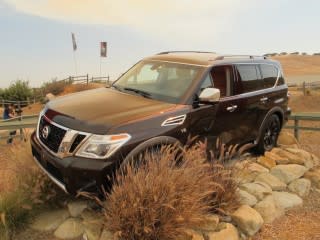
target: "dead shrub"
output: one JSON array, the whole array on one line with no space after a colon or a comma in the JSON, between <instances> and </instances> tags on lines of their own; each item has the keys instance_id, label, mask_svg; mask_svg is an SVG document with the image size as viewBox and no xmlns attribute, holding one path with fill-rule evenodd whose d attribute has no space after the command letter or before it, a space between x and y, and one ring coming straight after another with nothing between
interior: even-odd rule
<instances>
[{"instance_id":1,"label":"dead shrub","mask_svg":"<svg viewBox=\"0 0 320 240\"><path fill-rule=\"evenodd\" d=\"M106 202L99 201L104 208L104 212L106 221L106 227L120 239L137 239L141 240L174 239L181 237L186 229L199 227L203 224L207 215L211 212L222 214L226 214L237 205L236 182L232 177L232 170L219 163L212 161L208 161L207 155L204 144L199 143L191 147L187 150L183 149L184 158L177 165L176 158L176 151L172 151L172 148L161 148L161 154L144 154L144 164L137 169L133 164L128 164L123 172L118 171L116 175L114 184L110 193L106 193Z\"/></svg>"}]
</instances>

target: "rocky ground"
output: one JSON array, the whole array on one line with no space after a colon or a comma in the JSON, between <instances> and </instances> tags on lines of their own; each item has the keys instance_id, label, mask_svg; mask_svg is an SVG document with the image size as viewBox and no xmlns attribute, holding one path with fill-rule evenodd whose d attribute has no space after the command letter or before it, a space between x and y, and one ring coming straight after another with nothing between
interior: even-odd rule
<instances>
[{"instance_id":1,"label":"rocky ground","mask_svg":"<svg viewBox=\"0 0 320 240\"><path fill-rule=\"evenodd\" d=\"M206 225L195 229L187 229L183 239L192 240L220 240L228 239L232 240L247 239L320 239L320 192L320 169L319 165L320 161L318 157L301 149L295 139L283 133L279 140L281 144L280 148L276 148L260 157L252 157L243 161L234 163L238 173L239 187L238 192L241 202L241 206L229 216L223 218L216 215L208 216ZM36 217L26 231L17 234L14 239L20 240L25 239L37 240L44 239L54 240L59 239L73 239L106 240L113 239L111 233L104 229L104 219L100 212L92 210L90 201L70 201L65 208L45 211Z\"/></svg>"}]
</instances>

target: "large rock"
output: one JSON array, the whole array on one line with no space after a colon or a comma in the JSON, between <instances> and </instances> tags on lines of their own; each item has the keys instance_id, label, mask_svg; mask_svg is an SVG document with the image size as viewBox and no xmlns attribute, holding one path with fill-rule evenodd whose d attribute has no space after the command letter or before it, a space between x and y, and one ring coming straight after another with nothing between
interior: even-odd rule
<instances>
[{"instance_id":1,"label":"large rock","mask_svg":"<svg viewBox=\"0 0 320 240\"><path fill-rule=\"evenodd\" d=\"M281 133L280 133L278 138L277 143L281 145L299 145L299 144L295 137L291 134L285 131L281 131Z\"/></svg>"},{"instance_id":2,"label":"large rock","mask_svg":"<svg viewBox=\"0 0 320 240\"><path fill-rule=\"evenodd\" d=\"M237 193L239 198L240 204L244 205L248 205L252 207L253 206L257 203L257 198L251 194L243 190L239 189L238 189Z\"/></svg>"},{"instance_id":3,"label":"large rock","mask_svg":"<svg viewBox=\"0 0 320 240\"><path fill-rule=\"evenodd\" d=\"M36 217L31 225L31 228L38 231L52 231L54 230L69 217L69 212L66 210L52 210L54 211L50 211L44 212Z\"/></svg>"},{"instance_id":4,"label":"large rock","mask_svg":"<svg viewBox=\"0 0 320 240\"><path fill-rule=\"evenodd\" d=\"M314 167L316 167L320 165L320 160L316 155L312 154L311 155L313 162Z\"/></svg>"},{"instance_id":5,"label":"large rock","mask_svg":"<svg viewBox=\"0 0 320 240\"><path fill-rule=\"evenodd\" d=\"M301 197L303 197L308 196L310 191L311 185L311 181L309 179L301 178L293 181L289 184L288 188L291 192L295 193Z\"/></svg>"},{"instance_id":6,"label":"large rock","mask_svg":"<svg viewBox=\"0 0 320 240\"><path fill-rule=\"evenodd\" d=\"M82 236L84 229L80 219L76 218L69 218L58 227L54 233L54 236L60 239L73 239Z\"/></svg>"},{"instance_id":7,"label":"large rock","mask_svg":"<svg viewBox=\"0 0 320 240\"><path fill-rule=\"evenodd\" d=\"M241 189L251 194L257 198L259 200L261 200L266 196L272 193L272 191L271 187L264 183L260 182L255 182L253 183L246 183L240 186L240 190Z\"/></svg>"},{"instance_id":8,"label":"large rock","mask_svg":"<svg viewBox=\"0 0 320 240\"><path fill-rule=\"evenodd\" d=\"M301 206L303 204L303 200L298 196L294 194L286 192L273 192L272 195L274 199L277 206L277 207L281 208L285 210L289 209L293 207Z\"/></svg>"},{"instance_id":9,"label":"large rock","mask_svg":"<svg viewBox=\"0 0 320 240\"><path fill-rule=\"evenodd\" d=\"M301 157L300 156L285 150L286 149L282 149L278 148L271 151L281 157L289 160L289 163L294 164L304 165L305 161L305 159Z\"/></svg>"},{"instance_id":10,"label":"large rock","mask_svg":"<svg viewBox=\"0 0 320 240\"><path fill-rule=\"evenodd\" d=\"M260 156L257 160L258 163L267 168L270 169L276 166L276 162L275 159L266 157L264 156Z\"/></svg>"},{"instance_id":11,"label":"large rock","mask_svg":"<svg viewBox=\"0 0 320 240\"><path fill-rule=\"evenodd\" d=\"M304 166L309 169L313 168L314 164L313 158L311 154L310 153L306 151L301 149L291 148L286 148L285 150L293 154L304 161Z\"/></svg>"},{"instance_id":12,"label":"large rock","mask_svg":"<svg viewBox=\"0 0 320 240\"><path fill-rule=\"evenodd\" d=\"M102 233L99 240L114 240L117 239L113 237L115 236L109 231L105 229L102 231Z\"/></svg>"},{"instance_id":13,"label":"large rock","mask_svg":"<svg viewBox=\"0 0 320 240\"><path fill-rule=\"evenodd\" d=\"M304 174L304 177L310 180L313 186L314 186L319 189L320 189L320 167L316 167L318 168L313 168L315 169L310 170Z\"/></svg>"},{"instance_id":14,"label":"large rock","mask_svg":"<svg viewBox=\"0 0 320 240\"><path fill-rule=\"evenodd\" d=\"M220 223L219 226L219 231L207 233L206 239L209 240L239 240L239 234L237 228L232 225L233 224L227 223Z\"/></svg>"},{"instance_id":15,"label":"large rock","mask_svg":"<svg viewBox=\"0 0 320 240\"><path fill-rule=\"evenodd\" d=\"M204 240L203 234L202 233L191 229L188 229L184 231L184 235L177 239L178 240Z\"/></svg>"},{"instance_id":16,"label":"large rock","mask_svg":"<svg viewBox=\"0 0 320 240\"><path fill-rule=\"evenodd\" d=\"M70 202L68 205L68 209L70 213L71 216L74 217L78 217L87 207L87 203L84 201L73 201L75 202Z\"/></svg>"},{"instance_id":17,"label":"large rock","mask_svg":"<svg viewBox=\"0 0 320 240\"><path fill-rule=\"evenodd\" d=\"M266 158L268 158L273 159L276 163L277 164L287 164L289 163L289 159L287 158L280 157L280 156L276 154L277 150L277 148L273 148L271 152L265 152L265 154L264 154Z\"/></svg>"},{"instance_id":18,"label":"large rock","mask_svg":"<svg viewBox=\"0 0 320 240\"><path fill-rule=\"evenodd\" d=\"M254 181L254 180L260 173L265 172L269 172L269 170L261 165L257 163L253 162L254 163L245 161L239 166L237 166L238 169L237 178L240 179L240 183L249 183Z\"/></svg>"},{"instance_id":19,"label":"large rock","mask_svg":"<svg viewBox=\"0 0 320 240\"><path fill-rule=\"evenodd\" d=\"M82 222L84 227L84 236L85 234L87 240L98 240L102 230L104 222L104 218L102 214L100 212L96 212L92 210L86 209L81 213L81 216L83 220Z\"/></svg>"},{"instance_id":20,"label":"large rock","mask_svg":"<svg viewBox=\"0 0 320 240\"><path fill-rule=\"evenodd\" d=\"M264 222L263 219L259 213L248 205L243 205L235 211L231 216L233 220L240 229L246 234L250 236L252 236L257 232L259 231Z\"/></svg>"},{"instance_id":21,"label":"large rock","mask_svg":"<svg viewBox=\"0 0 320 240\"><path fill-rule=\"evenodd\" d=\"M281 191L286 189L287 185L278 178L274 176L269 173L261 173L260 176L259 174L255 180L257 182L261 182L265 183L269 185L273 191Z\"/></svg>"},{"instance_id":22,"label":"large rock","mask_svg":"<svg viewBox=\"0 0 320 240\"><path fill-rule=\"evenodd\" d=\"M307 168L303 166L295 164L289 164L287 165L278 165L275 167L271 169L270 173L274 176L281 180L283 182L287 184L293 181L294 180L299 178L304 175L307 170Z\"/></svg>"},{"instance_id":23,"label":"large rock","mask_svg":"<svg viewBox=\"0 0 320 240\"><path fill-rule=\"evenodd\" d=\"M199 230L204 231L215 231L219 223L219 216L217 215L211 214L213 215L206 216L205 219L205 224L201 225L199 228Z\"/></svg>"},{"instance_id":24,"label":"large rock","mask_svg":"<svg viewBox=\"0 0 320 240\"><path fill-rule=\"evenodd\" d=\"M274 199L272 195L270 195L266 197L261 201L255 205L254 209L259 212L259 213L262 217L264 221L264 223L270 223L274 221L277 218L283 215L284 213L284 209L278 207L275 203Z\"/></svg>"}]
</instances>

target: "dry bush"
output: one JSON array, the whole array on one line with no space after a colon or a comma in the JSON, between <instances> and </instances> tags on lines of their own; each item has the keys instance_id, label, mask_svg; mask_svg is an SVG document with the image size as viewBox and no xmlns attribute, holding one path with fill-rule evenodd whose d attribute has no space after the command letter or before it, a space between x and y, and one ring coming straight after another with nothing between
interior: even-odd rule
<instances>
[{"instance_id":1,"label":"dry bush","mask_svg":"<svg viewBox=\"0 0 320 240\"><path fill-rule=\"evenodd\" d=\"M33 210L40 208L42 204L50 201L57 195L57 191L50 180L38 168L33 161L30 149L30 142L20 142L2 149L3 151L0 157L1 166L0 173L1 182L0 189L0 239L9 239L10 235L18 228L24 225L32 215Z\"/></svg>"},{"instance_id":2,"label":"dry bush","mask_svg":"<svg viewBox=\"0 0 320 240\"><path fill-rule=\"evenodd\" d=\"M137 169L135 164L128 164L124 171L118 171L116 175L114 184L110 193L106 193L106 202L99 202L105 208L106 226L112 232L120 239L137 239L141 240L172 239L176 239L183 236L185 229L197 227L204 223L206 215L211 212L222 213L224 214L237 205L236 186L236 182L232 177L231 170L226 168L220 163L207 161L207 156L204 144L199 143L187 149L182 150L184 158L177 163L176 158L177 152L171 148L161 148L161 154L154 154L150 153L144 154L144 164Z\"/></svg>"}]
</instances>

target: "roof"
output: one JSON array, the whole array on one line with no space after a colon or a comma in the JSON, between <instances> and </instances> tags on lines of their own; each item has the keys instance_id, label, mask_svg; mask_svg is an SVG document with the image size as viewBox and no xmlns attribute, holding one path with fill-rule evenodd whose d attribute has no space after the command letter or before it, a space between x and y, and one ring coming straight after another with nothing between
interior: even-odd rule
<instances>
[{"instance_id":1,"label":"roof","mask_svg":"<svg viewBox=\"0 0 320 240\"><path fill-rule=\"evenodd\" d=\"M145 60L153 60L173 62L177 63L190 64L202 66L210 66L218 64L229 63L245 62L251 62L255 59L255 62L260 61L266 61L266 57L262 56L244 55L222 55L212 52L187 51L174 51L170 52L164 52L145 58ZM272 61L268 59L267 61Z\"/></svg>"}]
</instances>

